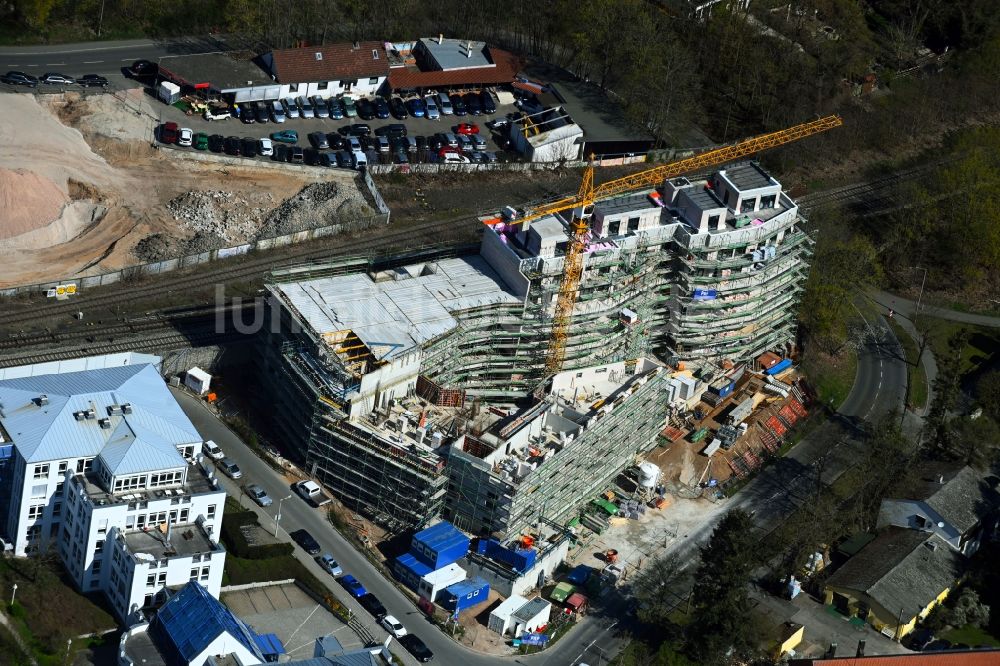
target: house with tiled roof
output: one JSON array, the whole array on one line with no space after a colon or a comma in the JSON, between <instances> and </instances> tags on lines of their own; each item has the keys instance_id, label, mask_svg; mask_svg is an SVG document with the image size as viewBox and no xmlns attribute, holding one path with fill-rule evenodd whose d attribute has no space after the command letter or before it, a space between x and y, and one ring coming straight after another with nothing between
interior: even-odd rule
<instances>
[{"instance_id":1,"label":"house with tiled roof","mask_svg":"<svg viewBox=\"0 0 1000 666\"><path fill-rule=\"evenodd\" d=\"M201 458L202 438L170 393L158 370L160 357L127 352L0 370L0 441L11 448L5 479L10 481L3 532L18 556L57 552L76 585L83 592L103 591L119 618L126 622L162 602L168 588L194 580L218 596L226 553L218 542L225 497L210 466Z\"/></svg>"},{"instance_id":2,"label":"house with tiled roof","mask_svg":"<svg viewBox=\"0 0 1000 666\"><path fill-rule=\"evenodd\" d=\"M926 617L931 610L946 599L963 575L964 558L935 533L890 526L880 533L827 579L824 590L826 603L845 615L859 617L890 638L900 639L914 629L917 622Z\"/></svg>"},{"instance_id":3,"label":"house with tiled roof","mask_svg":"<svg viewBox=\"0 0 1000 666\"><path fill-rule=\"evenodd\" d=\"M415 91L420 92L486 88L512 84L521 67L521 61L512 54L479 41L447 38L443 34L435 37L421 38L411 45L394 45L390 54L392 62L389 74L389 86L394 91Z\"/></svg>"},{"instance_id":4,"label":"house with tiled roof","mask_svg":"<svg viewBox=\"0 0 1000 666\"><path fill-rule=\"evenodd\" d=\"M1000 649L990 649L920 652L921 653L869 656L852 656L793 659L787 663L791 666L1000 666Z\"/></svg>"},{"instance_id":5,"label":"house with tiled roof","mask_svg":"<svg viewBox=\"0 0 1000 666\"><path fill-rule=\"evenodd\" d=\"M952 548L969 557L978 549L983 532L992 529L997 521L997 511L1000 506L1000 495L995 486L995 477L977 471L970 466L944 467L937 465L922 468L914 485L901 499L886 499L882 501L878 521L878 527L891 525L936 533Z\"/></svg>"},{"instance_id":6,"label":"house with tiled roof","mask_svg":"<svg viewBox=\"0 0 1000 666\"><path fill-rule=\"evenodd\" d=\"M325 99L347 94L357 97L372 95L380 90L388 77L389 63L382 42L367 41L365 42L341 43L276 50L261 56L261 62L280 86L280 94L282 98L319 95Z\"/></svg>"}]
</instances>

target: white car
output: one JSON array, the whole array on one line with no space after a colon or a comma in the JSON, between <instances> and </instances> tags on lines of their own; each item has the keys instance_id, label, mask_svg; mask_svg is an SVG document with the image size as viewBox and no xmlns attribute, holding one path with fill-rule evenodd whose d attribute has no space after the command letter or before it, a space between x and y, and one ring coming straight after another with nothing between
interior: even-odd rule
<instances>
[{"instance_id":1,"label":"white car","mask_svg":"<svg viewBox=\"0 0 1000 666\"><path fill-rule=\"evenodd\" d=\"M440 119L440 112L435 95L427 95L424 99L426 110L426 118L431 119Z\"/></svg>"},{"instance_id":2,"label":"white car","mask_svg":"<svg viewBox=\"0 0 1000 666\"><path fill-rule=\"evenodd\" d=\"M449 152L444 155L442 161L445 164L467 164L471 162L469 158L463 155L458 154Z\"/></svg>"},{"instance_id":3,"label":"white car","mask_svg":"<svg viewBox=\"0 0 1000 666\"><path fill-rule=\"evenodd\" d=\"M272 140L268 138L261 138L259 141L259 154L262 156L272 156L274 153Z\"/></svg>"},{"instance_id":4,"label":"white car","mask_svg":"<svg viewBox=\"0 0 1000 666\"><path fill-rule=\"evenodd\" d=\"M385 629L397 639L407 635L407 631L403 625L392 615L387 615L382 618L381 623Z\"/></svg>"},{"instance_id":5,"label":"white car","mask_svg":"<svg viewBox=\"0 0 1000 666\"><path fill-rule=\"evenodd\" d=\"M177 145L182 146L188 147L192 146L193 136L193 131L189 128L181 128L179 131Z\"/></svg>"},{"instance_id":6,"label":"white car","mask_svg":"<svg viewBox=\"0 0 1000 666\"><path fill-rule=\"evenodd\" d=\"M206 440L203 444L202 450L206 455L215 460L220 460L225 457L225 455L221 448L212 440Z\"/></svg>"},{"instance_id":7,"label":"white car","mask_svg":"<svg viewBox=\"0 0 1000 666\"><path fill-rule=\"evenodd\" d=\"M334 577L338 577L342 575L343 571L340 565L333 557L333 556L327 553L316 558L319 565Z\"/></svg>"}]
</instances>

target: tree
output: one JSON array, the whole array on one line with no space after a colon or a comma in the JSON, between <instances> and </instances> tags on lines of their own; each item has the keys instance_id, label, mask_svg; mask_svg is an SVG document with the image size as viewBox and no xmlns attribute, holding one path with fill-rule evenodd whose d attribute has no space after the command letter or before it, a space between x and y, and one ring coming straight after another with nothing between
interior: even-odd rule
<instances>
[{"instance_id":1,"label":"tree","mask_svg":"<svg viewBox=\"0 0 1000 666\"><path fill-rule=\"evenodd\" d=\"M652 566L645 567L639 576L632 582L632 592L638 604L638 616L646 623L662 627L670 622L669 616L680 603L676 590L685 587L683 584L688 577L684 572L676 555L670 554L653 563Z\"/></svg>"},{"instance_id":2,"label":"tree","mask_svg":"<svg viewBox=\"0 0 1000 666\"><path fill-rule=\"evenodd\" d=\"M978 402L986 414L995 420L1000 421L1000 370L993 370L983 374L978 381L976 385L976 390Z\"/></svg>"},{"instance_id":3,"label":"tree","mask_svg":"<svg viewBox=\"0 0 1000 666\"><path fill-rule=\"evenodd\" d=\"M756 562L754 555L759 546L751 515L737 508L729 512L716 527L708 544L701 551L701 562L695 576L692 619L687 632L689 652L698 663L708 665L724 663L727 656L743 657L752 655L756 638L750 613L748 590L752 570Z\"/></svg>"},{"instance_id":4,"label":"tree","mask_svg":"<svg viewBox=\"0 0 1000 666\"><path fill-rule=\"evenodd\" d=\"M969 625L976 627L981 627L989 623L990 607L982 603L977 592L970 588L965 588L948 614L948 623L956 627L962 627Z\"/></svg>"},{"instance_id":5,"label":"tree","mask_svg":"<svg viewBox=\"0 0 1000 666\"><path fill-rule=\"evenodd\" d=\"M969 335L967 330L961 329L949 338L947 355L937 360L939 372L934 382L934 400L925 420L925 430L932 452L940 456L951 452L954 442L954 435L951 425L951 413L955 408L958 397L962 354L967 344Z\"/></svg>"}]
</instances>

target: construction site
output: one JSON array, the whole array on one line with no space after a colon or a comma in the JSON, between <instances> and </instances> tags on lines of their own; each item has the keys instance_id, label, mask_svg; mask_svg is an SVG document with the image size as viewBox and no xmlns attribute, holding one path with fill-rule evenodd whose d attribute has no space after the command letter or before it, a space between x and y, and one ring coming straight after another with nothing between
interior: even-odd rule
<instances>
[{"instance_id":1,"label":"construction site","mask_svg":"<svg viewBox=\"0 0 1000 666\"><path fill-rule=\"evenodd\" d=\"M275 429L294 455L347 506L393 533L419 529L443 517L474 536L516 540L543 525L565 529L581 523L598 532L620 515L634 518L669 501L668 488L694 491L747 475L779 447L784 433L806 413L794 366L795 309L807 275L812 243L796 204L758 163L744 160L760 151L839 126L840 118L829 117L595 186L590 168L577 195L527 210L508 209L482 219L484 230L478 253L369 271L363 263L314 265L277 272L268 286L272 320L282 323L264 337L260 365L263 385L271 387ZM682 176L722 165L705 178Z\"/></svg>"}]
</instances>

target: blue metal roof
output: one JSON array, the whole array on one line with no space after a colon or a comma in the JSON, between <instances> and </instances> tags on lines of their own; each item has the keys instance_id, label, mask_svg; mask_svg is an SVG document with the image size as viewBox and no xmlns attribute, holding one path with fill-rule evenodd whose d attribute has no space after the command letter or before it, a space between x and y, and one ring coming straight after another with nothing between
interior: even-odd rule
<instances>
[{"instance_id":1,"label":"blue metal roof","mask_svg":"<svg viewBox=\"0 0 1000 666\"><path fill-rule=\"evenodd\" d=\"M185 663L200 655L220 634L227 633L263 662L264 656L257 642L257 634L197 582L191 581L161 607L150 625L150 631L167 647L175 651Z\"/></svg>"},{"instance_id":2,"label":"blue metal roof","mask_svg":"<svg viewBox=\"0 0 1000 666\"><path fill-rule=\"evenodd\" d=\"M397 558L397 563L404 567L413 573L419 578L421 578L432 571L431 567L419 560L411 553L405 553L405 554Z\"/></svg>"},{"instance_id":3,"label":"blue metal roof","mask_svg":"<svg viewBox=\"0 0 1000 666\"><path fill-rule=\"evenodd\" d=\"M467 550L470 539L450 522L442 521L417 533L413 537L413 542L423 544L427 547L439 552L456 546L464 545Z\"/></svg>"},{"instance_id":4,"label":"blue metal roof","mask_svg":"<svg viewBox=\"0 0 1000 666\"><path fill-rule=\"evenodd\" d=\"M259 634L255 635L255 641L262 653L266 656L285 654L286 651L282 643L276 634L270 633L266 634Z\"/></svg>"},{"instance_id":5,"label":"blue metal roof","mask_svg":"<svg viewBox=\"0 0 1000 666\"><path fill-rule=\"evenodd\" d=\"M175 450L176 460L163 465L167 447L201 442L201 437L174 399L154 366L141 364L0 380L0 421L11 438L19 454L28 463L98 455L112 442L120 445L107 452L116 462L110 468L123 465L116 473L126 473L129 469L143 471L184 466L183 460ZM107 407L131 403L131 414L108 415ZM77 421L73 413L94 408L96 418ZM123 451L121 444L133 439L145 442L133 452ZM110 420L111 428L102 428L97 421L105 418ZM48 399L48 404L40 405L38 399L43 393Z\"/></svg>"},{"instance_id":6,"label":"blue metal roof","mask_svg":"<svg viewBox=\"0 0 1000 666\"><path fill-rule=\"evenodd\" d=\"M457 597L461 597L476 592L489 585L487 581L480 577L476 577L455 583L445 588L446 592Z\"/></svg>"}]
</instances>

